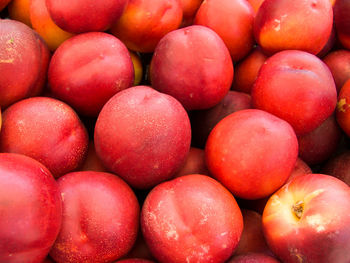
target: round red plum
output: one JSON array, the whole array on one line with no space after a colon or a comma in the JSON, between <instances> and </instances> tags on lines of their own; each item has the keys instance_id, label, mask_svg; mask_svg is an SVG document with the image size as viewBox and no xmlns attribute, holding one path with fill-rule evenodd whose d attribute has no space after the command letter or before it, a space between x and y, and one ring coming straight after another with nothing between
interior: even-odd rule
<instances>
[{"instance_id":1,"label":"round red plum","mask_svg":"<svg viewBox=\"0 0 350 263\"><path fill-rule=\"evenodd\" d=\"M293 169L295 165L298 153L298 143L295 133L292 128L287 122L264 111L255 109L246 109L231 114L219 122L214 128L208 138L205 150L208 168L212 175L232 192L235 196L246 199L257 199L265 197L271 194L284 184Z\"/></svg>"},{"instance_id":2,"label":"round red plum","mask_svg":"<svg viewBox=\"0 0 350 263\"><path fill-rule=\"evenodd\" d=\"M335 109L337 101L337 93L334 81L331 73L325 63L314 55L303 51L293 50L289 50L279 52L267 59L262 66L252 89L252 99L253 107L269 112L289 122L294 129L297 135L305 134L315 129L331 115Z\"/></svg>"},{"instance_id":3,"label":"round red plum","mask_svg":"<svg viewBox=\"0 0 350 263\"><path fill-rule=\"evenodd\" d=\"M131 58L127 49L123 43L115 37L109 34L100 32L92 32L77 35L64 42L56 51L53 56L50 64L48 78L52 94L56 97L66 102L80 113L84 115L93 116L97 116L105 103L114 95L121 90L132 87L134 79L134 70Z\"/></svg>"},{"instance_id":4,"label":"round red plum","mask_svg":"<svg viewBox=\"0 0 350 263\"><path fill-rule=\"evenodd\" d=\"M152 261L145 259L131 258L133 259L125 259L114 262L116 263L154 263L154 261Z\"/></svg>"},{"instance_id":5,"label":"round red plum","mask_svg":"<svg viewBox=\"0 0 350 263\"><path fill-rule=\"evenodd\" d=\"M50 252L50 256L58 263L71 263L75 262L94 263L111 262L118 259L127 253L132 247L136 239L139 225L139 219L140 209L138 201L132 189L121 179L113 174L93 171L85 171L81 172L73 172L60 177L57 182L61 193L63 207L62 226L58 236L54 245Z\"/></svg>"},{"instance_id":6,"label":"round red plum","mask_svg":"<svg viewBox=\"0 0 350 263\"><path fill-rule=\"evenodd\" d=\"M158 90L174 97L182 103L185 108L189 110L198 109L204 109L212 107L219 103L229 91L233 78L233 64L228 50L221 38L212 30L203 26L194 25L173 31L169 33L161 39L156 48L151 63L150 71L152 87Z\"/></svg>"},{"instance_id":7,"label":"round red plum","mask_svg":"<svg viewBox=\"0 0 350 263\"><path fill-rule=\"evenodd\" d=\"M225 262L232 254L239 241L243 227L243 221L241 212L232 194L217 181L207 176L195 174L180 177L157 185L147 196L142 209L141 218L141 228L146 241L152 253L159 262L173 263L182 262L194 263L215 262Z\"/></svg>"},{"instance_id":8,"label":"round red plum","mask_svg":"<svg viewBox=\"0 0 350 263\"><path fill-rule=\"evenodd\" d=\"M56 178L77 168L84 161L88 146L88 135L86 129L73 109L66 104L55 99L44 97L35 97L22 100L12 105L3 112L3 124L0 136L0 148L1 152L9 152L22 154L33 158L39 161L47 167Z\"/></svg>"},{"instance_id":9,"label":"round red plum","mask_svg":"<svg viewBox=\"0 0 350 263\"><path fill-rule=\"evenodd\" d=\"M41 57L41 48L34 32L26 25L17 21L6 19L0 19L0 84L0 106L4 108L14 103L15 102L28 97L34 88L41 70L41 66L42 62Z\"/></svg>"},{"instance_id":10,"label":"round red plum","mask_svg":"<svg viewBox=\"0 0 350 263\"><path fill-rule=\"evenodd\" d=\"M105 31L121 16L127 4L128 0L106 0L102 1L88 0L73 1L65 0L46 0L46 5L50 15L54 22L61 28L66 31L73 33L81 33L95 31Z\"/></svg>"},{"instance_id":11,"label":"round red plum","mask_svg":"<svg viewBox=\"0 0 350 263\"><path fill-rule=\"evenodd\" d=\"M254 35L257 42L267 54L272 54L284 50L302 50L315 55L321 51L327 42L331 34L333 23L333 18L332 5L330 0L295 0L297 1L281 0L277 1L273 0L265 0L259 8L254 21Z\"/></svg>"},{"instance_id":12,"label":"round red plum","mask_svg":"<svg viewBox=\"0 0 350 263\"><path fill-rule=\"evenodd\" d=\"M244 0L206 0L201 5L196 15L194 24L206 26L212 29L221 37L228 48L233 61L238 61L248 54L253 47L254 43L253 27L254 15L254 10L248 1Z\"/></svg>"},{"instance_id":13,"label":"round red plum","mask_svg":"<svg viewBox=\"0 0 350 263\"><path fill-rule=\"evenodd\" d=\"M95 128L95 135L94 139L96 151L106 168L120 176L132 186L138 188L149 188L165 180L170 179L183 164L190 149L191 133L191 129L189 119L186 111L178 101L169 95L163 94L147 86L137 86L121 91L110 99L103 108L98 117Z\"/></svg>"},{"instance_id":14,"label":"round red plum","mask_svg":"<svg viewBox=\"0 0 350 263\"><path fill-rule=\"evenodd\" d=\"M23 262L30 263L41 263L45 259L55 240L60 230L62 214L61 196L57 184L49 170L37 161L29 157L22 155L10 153L0 153L0 227L0 234L1 238L0 247L0 262L15 263Z\"/></svg>"}]
</instances>

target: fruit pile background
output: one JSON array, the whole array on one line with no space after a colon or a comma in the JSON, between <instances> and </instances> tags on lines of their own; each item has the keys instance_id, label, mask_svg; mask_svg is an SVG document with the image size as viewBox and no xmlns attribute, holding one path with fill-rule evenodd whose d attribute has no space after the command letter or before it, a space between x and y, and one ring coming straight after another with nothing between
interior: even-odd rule
<instances>
[{"instance_id":1,"label":"fruit pile background","mask_svg":"<svg viewBox=\"0 0 350 263\"><path fill-rule=\"evenodd\" d=\"M169 263L256 263L294 262L299 263L350 263L350 0L26 0L0 0L0 263L80 262Z\"/></svg>"}]
</instances>

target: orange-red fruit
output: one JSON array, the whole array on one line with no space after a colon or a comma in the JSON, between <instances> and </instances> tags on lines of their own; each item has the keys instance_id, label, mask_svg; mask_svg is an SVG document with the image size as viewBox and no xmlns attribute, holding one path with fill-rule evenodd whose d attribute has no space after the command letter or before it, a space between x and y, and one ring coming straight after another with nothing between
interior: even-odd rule
<instances>
[{"instance_id":1,"label":"orange-red fruit","mask_svg":"<svg viewBox=\"0 0 350 263\"><path fill-rule=\"evenodd\" d=\"M66 102L81 114L89 116L97 116L105 103L116 93L133 85L134 77L134 70L131 58L127 49L123 43L115 37L109 34L101 32L90 32L75 36L66 41L57 49L52 58L49 66L48 79L53 96Z\"/></svg>"},{"instance_id":2,"label":"orange-red fruit","mask_svg":"<svg viewBox=\"0 0 350 263\"><path fill-rule=\"evenodd\" d=\"M179 0L129 0L125 10L120 18L113 25L110 32L117 37L131 50L145 53L149 52L153 52L160 39L169 32L175 30L180 26L182 19L182 8Z\"/></svg>"},{"instance_id":3,"label":"orange-red fruit","mask_svg":"<svg viewBox=\"0 0 350 263\"><path fill-rule=\"evenodd\" d=\"M88 136L85 128L81 122L78 116L71 107L60 101L51 98L43 97L35 97L19 101L8 108L3 114L3 124L0 136L0 146L1 152L12 152L26 155L39 161L47 167L56 178L77 168L82 162L86 154L88 143Z\"/></svg>"},{"instance_id":4,"label":"orange-red fruit","mask_svg":"<svg viewBox=\"0 0 350 263\"><path fill-rule=\"evenodd\" d=\"M95 128L94 140L97 154L107 168L120 176L132 186L138 188L149 188L173 177L175 173L183 164L189 151L191 138L191 131L189 119L187 113L180 103L172 97L157 91L148 86L137 86L121 91L114 96L105 104L98 117Z\"/></svg>"},{"instance_id":5,"label":"orange-red fruit","mask_svg":"<svg viewBox=\"0 0 350 263\"><path fill-rule=\"evenodd\" d=\"M206 159L209 170L213 176L231 191L235 196L246 199L257 199L265 197L271 194L284 184L294 167L298 153L298 145L296 136L291 126L285 121L271 114L261 110L253 109L248 109L235 112L231 114L219 122L214 128L209 136L205 149L206 153Z\"/></svg>"},{"instance_id":6,"label":"orange-red fruit","mask_svg":"<svg viewBox=\"0 0 350 263\"><path fill-rule=\"evenodd\" d=\"M350 136L350 80L348 80L343 86L340 91L338 96L338 100L336 110L336 119L338 123L344 132L349 136Z\"/></svg>"},{"instance_id":7,"label":"orange-red fruit","mask_svg":"<svg viewBox=\"0 0 350 263\"><path fill-rule=\"evenodd\" d=\"M58 263L74 263L78 262L95 263L111 262L122 257L130 250L136 240L139 224L139 218L140 210L137 198L132 190L125 182L115 175L101 172L86 171L84 172L75 172L67 174L58 179L58 186L61 193L63 210L62 219L62 227L53 247L50 252L50 256Z\"/></svg>"},{"instance_id":8,"label":"orange-red fruit","mask_svg":"<svg viewBox=\"0 0 350 263\"><path fill-rule=\"evenodd\" d=\"M349 211L350 207L350 187L340 180L331 176L320 174L308 174L306 175L297 177L277 191L269 200L264 210L263 217L263 231L268 244L273 253L283 262L300 263L298 262L337 263L341 263L350 262L350 252L349 248L350 236L350 215Z\"/></svg>"},{"instance_id":9,"label":"orange-red fruit","mask_svg":"<svg viewBox=\"0 0 350 263\"><path fill-rule=\"evenodd\" d=\"M27 98L32 91L40 74L42 61L41 58L41 48L38 40L32 29L20 22L14 20L2 19L0 22L0 100L0 106L4 108L21 99Z\"/></svg>"},{"instance_id":10,"label":"orange-red fruit","mask_svg":"<svg viewBox=\"0 0 350 263\"><path fill-rule=\"evenodd\" d=\"M56 50L59 45L63 42L74 35L63 30L54 23L51 18L46 5L45 0L30 0L30 19L33 29L44 39L48 46L51 51Z\"/></svg>"},{"instance_id":11,"label":"orange-red fruit","mask_svg":"<svg viewBox=\"0 0 350 263\"><path fill-rule=\"evenodd\" d=\"M8 7L9 17L12 19L22 22L31 27L30 14L30 4L31 0L12 0Z\"/></svg>"},{"instance_id":12,"label":"orange-red fruit","mask_svg":"<svg viewBox=\"0 0 350 263\"><path fill-rule=\"evenodd\" d=\"M80 33L96 31L106 31L122 14L128 1L126 0L106 0L102 1L88 0L77 1L61 0L46 0L46 5L49 13L54 22L61 28L66 31L73 33Z\"/></svg>"},{"instance_id":13,"label":"orange-red fruit","mask_svg":"<svg viewBox=\"0 0 350 263\"><path fill-rule=\"evenodd\" d=\"M255 48L251 53L235 66L234 73L233 89L237 91L244 92L250 94L254 83L257 77L259 71L261 67L264 63L268 57L262 52L260 48Z\"/></svg>"},{"instance_id":14,"label":"orange-red fruit","mask_svg":"<svg viewBox=\"0 0 350 263\"><path fill-rule=\"evenodd\" d=\"M327 66L316 56L303 51L293 50L288 50L279 52L269 58L263 65L260 70L252 90L252 102L254 107L269 112L290 123L298 135L304 134L310 132L316 128L332 114L335 108L337 99L337 93L334 81L331 73Z\"/></svg>"},{"instance_id":15,"label":"orange-red fruit","mask_svg":"<svg viewBox=\"0 0 350 263\"><path fill-rule=\"evenodd\" d=\"M211 108L222 100L229 90L233 79L233 66L231 58L227 48L221 38L212 30L203 26L195 25L173 31L164 36L157 46L152 58L150 70L152 87L162 92L170 95L180 101L187 110Z\"/></svg>"},{"instance_id":16,"label":"orange-red fruit","mask_svg":"<svg viewBox=\"0 0 350 263\"><path fill-rule=\"evenodd\" d=\"M152 253L158 261L166 263L197 262L205 263L214 262L225 262L232 254L239 241L243 227L242 215L234 197L230 192L214 179L203 175L187 175L159 184L150 192L145 201L142 209L141 220L141 228L146 241Z\"/></svg>"},{"instance_id":17,"label":"orange-red fruit","mask_svg":"<svg viewBox=\"0 0 350 263\"><path fill-rule=\"evenodd\" d=\"M244 57L253 48L254 40L253 31L254 11L250 4L245 0L206 0L201 5L196 15L194 24L203 25L213 29L223 40L229 50L233 60L236 61Z\"/></svg>"},{"instance_id":18,"label":"orange-red fruit","mask_svg":"<svg viewBox=\"0 0 350 263\"><path fill-rule=\"evenodd\" d=\"M264 52L271 54L280 51L293 49L306 51L315 55L320 52L328 40L332 30L333 20L333 14L331 2L328 0L295 0L297 1L281 0L277 1L273 0L265 0L260 7L254 21L254 31L255 39L262 48Z\"/></svg>"},{"instance_id":19,"label":"orange-red fruit","mask_svg":"<svg viewBox=\"0 0 350 263\"><path fill-rule=\"evenodd\" d=\"M8 4L12 1L10 0L0 0L0 11L2 11L7 5Z\"/></svg>"}]
</instances>

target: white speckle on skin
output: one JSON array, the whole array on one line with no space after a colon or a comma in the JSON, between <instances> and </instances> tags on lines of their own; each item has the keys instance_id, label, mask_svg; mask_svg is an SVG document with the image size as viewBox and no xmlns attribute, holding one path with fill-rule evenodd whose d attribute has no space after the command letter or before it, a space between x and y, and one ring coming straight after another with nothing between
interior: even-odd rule
<instances>
[{"instance_id":1,"label":"white speckle on skin","mask_svg":"<svg viewBox=\"0 0 350 263\"><path fill-rule=\"evenodd\" d=\"M166 235L168 239L172 239L176 240L178 239L178 235L176 231L177 230L175 230L172 229L168 231L167 230Z\"/></svg>"},{"instance_id":2,"label":"white speckle on skin","mask_svg":"<svg viewBox=\"0 0 350 263\"><path fill-rule=\"evenodd\" d=\"M318 214L314 215L308 216L306 218L307 223L315 229L318 233L324 231L325 229L324 225L325 223L324 219L323 219L322 215Z\"/></svg>"},{"instance_id":3,"label":"white speckle on skin","mask_svg":"<svg viewBox=\"0 0 350 263\"><path fill-rule=\"evenodd\" d=\"M274 29L275 31L279 31L281 27L280 23L282 22L278 19L274 19L274 22L277 24L274 25Z\"/></svg>"}]
</instances>

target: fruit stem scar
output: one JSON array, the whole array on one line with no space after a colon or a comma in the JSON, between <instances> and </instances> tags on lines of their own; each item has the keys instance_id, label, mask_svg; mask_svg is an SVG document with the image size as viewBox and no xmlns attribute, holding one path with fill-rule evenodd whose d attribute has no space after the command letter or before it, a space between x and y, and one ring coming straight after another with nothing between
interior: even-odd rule
<instances>
[{"instance_id":1,"label":"fruit stem scar","mask_svg":"<svg viewBox=\"0 0 350 263\"><path fill-rule=\"evenodd\" d=\"M347 105L346 100L347 99L343 98L339 100L337 104L337 110L340 112L345 112L346 108L344 107Z\"/></svg>"},{"instance_id":2,"label":"fruit stem scar","mask_svg":"<svg viewBox=\"0 0 350 263\"><path fill-rule=\"evenodd\" d=\"M300 201L297 201L294 205L293 203L292 210L294 215L299 219L301 218L304 210L304 203L301 199Z\"/></svg>"}]
</instances>

